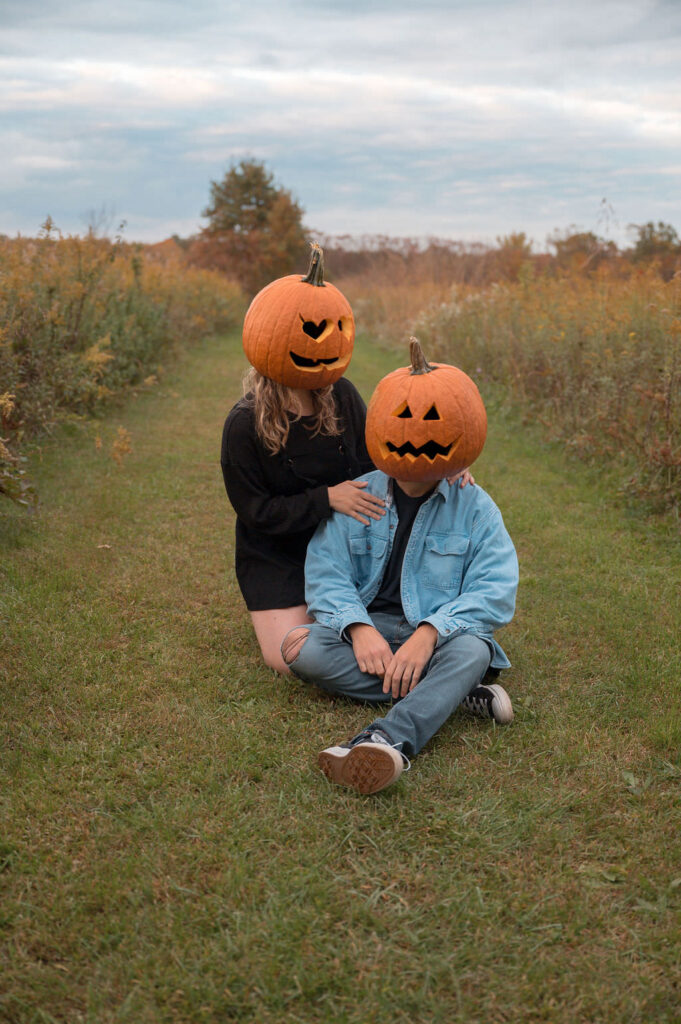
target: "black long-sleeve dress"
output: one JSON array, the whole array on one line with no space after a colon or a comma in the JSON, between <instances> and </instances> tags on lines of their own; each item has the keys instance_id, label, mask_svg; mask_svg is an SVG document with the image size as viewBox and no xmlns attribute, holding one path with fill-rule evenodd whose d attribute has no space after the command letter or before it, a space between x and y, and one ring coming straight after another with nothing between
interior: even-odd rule
<instances>
[{"instance_id":1,"label":"black long-sleeve dress","mask_svg":"<svg viewBox=\"0 0 681 1024\"><path fill-rule=\"evenodd\" d=\"M268 453L256 434L254 411L248 396L236 403L226 419L222 440L221 464L228 497L237 514L235 556L236 575L248 609L253 611L304 605L304 561L308 543L318 523L331 514L327 488L370 471L374 468L367 453L364 436L366 407L356 388L347 380L342 378L332 386L342 432L334 437L311 432L312 417L291 418L289 437L284 448L274 455Z\"/></svg>"}]
</instances>

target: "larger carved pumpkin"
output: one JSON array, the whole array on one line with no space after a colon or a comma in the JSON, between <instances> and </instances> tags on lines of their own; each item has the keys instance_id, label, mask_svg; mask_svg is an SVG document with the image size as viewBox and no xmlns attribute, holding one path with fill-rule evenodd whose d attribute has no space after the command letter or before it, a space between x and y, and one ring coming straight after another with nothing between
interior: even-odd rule
<instances>
[{"instance_id":1,"label":"larger carved pumpkin","mask_svg":"<svg viewBox=\"0 0 681 1024\"><path fill-rule=\"evenodd\" d=\"M305 277L290 275L273 281L255 296L246 314L243 330L243 348L250 363L264 376L290 387L314 390L335 382L343 375L350 361L354 345L355 325L351 307L342 293L323 279L323 250L315 243L308 273Z\"/></svg>"},{"instance_id":2,"label":"larger carved pumpkin","mask_svg":"<svg viewBox=\"0 0 681 1024\"><path fill-rule=\"evenodd\" d=\"M470 466L481 453L486 439L487 419L483 402L475 383L460 369L447 364L427 363L417 339L412 338L410 346L411 366L395 370L380 381L369 403L366 422L366 439L369 455L377 467L397 480L426 482L440 480Z\"/></svg>"}]
</instances>

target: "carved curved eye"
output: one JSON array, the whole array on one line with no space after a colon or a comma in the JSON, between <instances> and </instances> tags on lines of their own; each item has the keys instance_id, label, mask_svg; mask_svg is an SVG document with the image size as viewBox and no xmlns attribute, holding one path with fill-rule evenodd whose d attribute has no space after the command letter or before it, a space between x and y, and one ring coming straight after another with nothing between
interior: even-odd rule
<instances>
[{"instance_id":1,"label":"carved curved eye","mask_svg":"<svg viewBox=\"0 0 681 1024\"><path fill-rule=\"evenodd\" d=\"M339 329L344 336L349 339L351 336L352 327L351 329L351 319L348 317L343 317L338 320L338 325Z\"/></svg>"},{"instance_id":2,"label":"carved curved eye","mask_svg":"<svg viewBox=\"0 0 681 1024\"><path fill-rule=\"evenodd\" d=\"M433 404L423 417L424 420L438 420L441 418L436 408L435 404Z\"/></svg>"},{"instance_id":3,"label":"carved curved eye","mask_svg":"<svg viewBox=\"0 0 681 1024\"><path fill-rule=\"evenodd\" d=\"M405 400L395 411L393 415L399 418L412 418L412 414L407 402Z\"/></svg>"}]
</instances>

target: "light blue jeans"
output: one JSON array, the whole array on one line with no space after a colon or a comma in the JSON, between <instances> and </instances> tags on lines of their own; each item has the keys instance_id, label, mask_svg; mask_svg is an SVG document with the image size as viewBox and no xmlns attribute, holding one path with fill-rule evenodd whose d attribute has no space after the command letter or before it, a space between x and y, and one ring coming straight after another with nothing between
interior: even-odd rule
<instances>
[{"instance_id":1,"label":"light blue jeans","mask_svg":"<svg viewBox=\"0 0 681 1024\"><path fill-rule=\"evenodd\" d=\"M462 634L447 641L434 652L415 688L404 697L392 702L391 695L383 693L381 679L360 670L350 642L339 638L335 631L317 623L313 623L298 655L290 665L292 672L303 681L316 685L328 693L374 704L393 702L388 714L370 724L385 732L395 744L402 743L403 752L410 756L417 754L485 675L493 653L487 643L472 634ZM374 625L389 644L393 653L415 632L404 617L378 612L371 615Z\"/></svg>"}]
</instances>

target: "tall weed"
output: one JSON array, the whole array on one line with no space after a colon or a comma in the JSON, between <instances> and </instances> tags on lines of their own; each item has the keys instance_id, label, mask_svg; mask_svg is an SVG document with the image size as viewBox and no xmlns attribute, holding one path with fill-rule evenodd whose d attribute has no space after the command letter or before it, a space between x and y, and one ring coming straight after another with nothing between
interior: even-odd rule
<instances>
[{"instance_id":1,"label":"tall weed","mask_svg":"<svg viewBox=\"0 0 681 1024\"><path fill-rule=\"evenodd\" d=\"M23 471L21 449L26 441L50 429L64 414L90 414L113 393L149 378L175 345L190 344L205 334L233 326L243 314L244 298L239 287L219 273L187 267L180 258L161 258L140 246L98 238L93 234L63 238L48 220L38 239L0 237L0 492L26 504L34 497Z\"/></svg>"},{"instance_id":2,"label":"tall weed","mask_svg":"<svg viewBox=\"0 0 681 1024\"><path fill-rule=\"evenodd\" d=\"M478 287L429 274L425 266L417 273L395 259L390 266L384 259L359 274L339 279L338 284L353 304L358 330L385 344L403 346L406 359L408 335L417 334L429 359L456 363L478 379L503 385L511 399L526 410L527 417L542 422L550 439L559 440L582 458L619 463L622 483L662 507L681 510L681 273L665 281L657 266L603 261L585 273L581 264L548 272L528 260L519 267L518 280Z\"/></svg>"},{"instance_id":3,"label":"tall weed","mask_svg":"<svg viewBox=\"0 0 681 1024\"><path fill-rule=\"evenodd\" d=\"M480 291L458 291L447 301L423 310L410 324L431 360L454 362L479 379L489 379L504 385L532 418L542 422L552 439L560 440L583 458L618 459L627 470L627 484L667 507L681 509L681 280L678 276L665 283L653 269L634 270L626 279L603 266L592 276L574 274L556 278L523 274L518 284L499 285Z\"/></svg>"}]
</instances>

